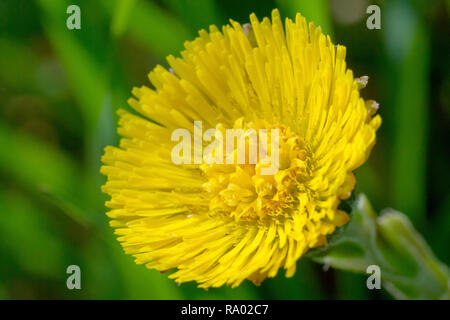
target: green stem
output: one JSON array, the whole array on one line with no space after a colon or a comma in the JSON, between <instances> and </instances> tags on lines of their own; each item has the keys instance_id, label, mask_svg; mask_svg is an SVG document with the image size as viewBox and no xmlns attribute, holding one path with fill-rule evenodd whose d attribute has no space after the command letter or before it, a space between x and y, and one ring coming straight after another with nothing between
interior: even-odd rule
<instances>
[{"instance_id":1,"label":"green stem","mask_svg":"<svg viewBox=\"0 0 450 320\"><path fill-rule=\"evenodd\" d=\"M396 299L449 299L450 294L450 276L448 267L442 263L435 257L427 243L414 228L407 216L392 209L385 210L377 217L365 195L360 195L352 205L351 221L345 226L339 229L330 237L328 246L312 250L306 255L314 261L325 264L337 269L361 273L366 273L367 267L371 265L380 266L382 286Z\"/></svg>"}]
</instances>

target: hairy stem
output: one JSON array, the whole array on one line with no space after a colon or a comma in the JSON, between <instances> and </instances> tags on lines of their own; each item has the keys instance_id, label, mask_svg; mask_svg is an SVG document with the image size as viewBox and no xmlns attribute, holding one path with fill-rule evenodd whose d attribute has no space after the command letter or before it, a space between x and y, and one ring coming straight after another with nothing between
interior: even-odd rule
<instances>
[{"instance_id":1,"label":"hairy stem","mask_svg":"<svg viewBox=\"0 0 450 320\"><path fill-rule=\"evenodd\" d=\"M450 285L449 268L437 259L424 239L414 228L407 216L392 209L386 209L378 216L372 208L366 196L361 194L352 206L351 221L345 226L336 231L329 239L329 246L311 250L307 255L312 260L337 269L361 273L365 273L370 265L376 265L380 267L382 285L395 299L449 299Z\"/></svg>"}]
</instances>

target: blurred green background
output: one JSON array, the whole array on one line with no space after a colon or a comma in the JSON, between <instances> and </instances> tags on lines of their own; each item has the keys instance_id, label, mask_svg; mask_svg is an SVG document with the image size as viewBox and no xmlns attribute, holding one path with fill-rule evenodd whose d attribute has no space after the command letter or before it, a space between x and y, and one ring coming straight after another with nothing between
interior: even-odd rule
<instances>
[{"instance_id":1,"label":"blurred green background","mask_svg":"<svg viewBox=\"0 0 450 320\"><path fill-rule=\"evenodd\" d=\"M298 11L330 33L334 42L347 46L347 63L357 76L370 75L369 86L362 91L363 97L378 100L383 121L376 146L369 161L357 171L358 181L357 190L365 192L377 210L393 207L406 213L427 240L440 260L450 265L450 195L449 148L450 128L449 1L283 0L83 0L0 0L0 299L131 299L376 299L391 298L382 290L369 291L366 287L366 276L340 272L303 260L299 261L296 276L286 280L282 270L276 279L267 279L259 288L247 282L235 289L225 288L203 290L190 283L179 286L159 273L134 264L133 258L123 253L108 224L104 206L105 196L99 190L105 179L99 174L100 158L106 145L116 144L118 140L115 130L116 109L126 107L132 87L148 83L147 74L158 63L167 66L164 56L181 51L185 40L193 39L200 28L228 23L228 17L245 24L251 11L263 18L278 6L283 16L293 18ZM72 3L81 7L81 30L68 30L66 9ZM366 9L372 3L381 7L381 30L368 30ZM73 263L81 268L81 290L68 290L66 268Z\"/></svg>"}]
</instances>

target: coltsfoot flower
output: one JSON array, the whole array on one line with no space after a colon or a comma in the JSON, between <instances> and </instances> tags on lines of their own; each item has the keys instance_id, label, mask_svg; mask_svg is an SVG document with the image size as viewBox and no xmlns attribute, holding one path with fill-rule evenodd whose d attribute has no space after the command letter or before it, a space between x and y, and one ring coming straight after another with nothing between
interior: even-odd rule
<instances>
[{"instance_id":1,"label":"coltsfoot flower","mask_svg":"<svg viewBox=\"0 0 450 320\"><path fill-rule=\"evenodd\" d=\"M278 10L273 10L271 19L258 20L253 13L250 17L251 24L242 26L233 20L221 30L212 25L209 32L201 30L197 39L186 43L180 58L167 57L171 70L158 66L148 76L155 89L144 86L133 90L134 97L128 101L138 115L120 109L119 133L122 137L119 147L106 147L101 171L108 179L102 190L112 198L105 204L110 210L107 214L126 253L133 255L137 263L162 272L175 270L168 276L178 282L196 281L200 287L238 286L246 278L257 284L268 277L274 277L280 268L285 268L287 278L295 273L296 261L311 248L327 244L326 236L348 221L348 214L338 209L340 201L349 197L355 185L354 170L365 162L374 144L381 118L375 114L377 104L373 101L364 101L359 91L367 82L367 77L355 79L351 70L346 67L344 46L334 45L322 31L299 14L294 21L286 19L284 28ZM279 129L279 169L274 175L261 175L262 164L176 164L171 161L171 153L174 143L170 136L175 129L184 128L193 133L193 121L202 120L204 130L211 128L222 130L229 128Z\"/></svg>"}]
</instances>

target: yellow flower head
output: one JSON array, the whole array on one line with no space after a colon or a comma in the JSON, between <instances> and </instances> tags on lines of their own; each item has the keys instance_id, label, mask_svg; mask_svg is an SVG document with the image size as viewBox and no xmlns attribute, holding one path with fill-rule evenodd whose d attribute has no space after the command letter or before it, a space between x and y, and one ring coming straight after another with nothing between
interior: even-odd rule
<instances>
[{"instance_id":1,"label":"yellow flower head","mask_svg":"<svg viewBox=\"0 0 450 320\"><path fill-rule=\"evenodd\" d=\"M267 277L274 277L282 266L288 277L294 274L297 260L310 248L326 244L326 236L348 221L347 214L337 208L341 200L349 197L355 185L353 171L366 161L374 142L382 118L374 116L375 102L362 100L359 91L365 84L367 78L355 79L345 62L346 47L334 45L320 29L297 14L295 22L287 18L283 28L278 10L273 10L271 19L258 20L253 13L250 17L251 23L243 26L233 21L220 30L212 25L209 32L201 30L197 39L186 43L180 59L169 55L167 60L172 70L157 66L148 76L155 89L143 86L132 91L136 99L130 99L129 103L139 115L120 110L119 133L122 137L119 147L106 147L101 172L109 178L102 190L112 197L106 204L111 222L126 252L133 255L138 263L160 271L177 270L168 276L178 282L195 281L202 287L237 286L246 278L258 284ZM260 159L255 163L227 164L197 162L177 164L171 158L174 145L172 133L179 128L186 128L195 139L203 137L194 131L194 121L201 120L203 132L214 128L221 132L230 129L278 130L279 171L271 175L264 175L261 170L268 165ZM261 139L251 140L246 137L245 149L262 148ZM191 158L199 157L192 146ZM202 148L209 144L203 138ZM275 140L268 134L267 141Z\"/></svg>"}]
</instances>

